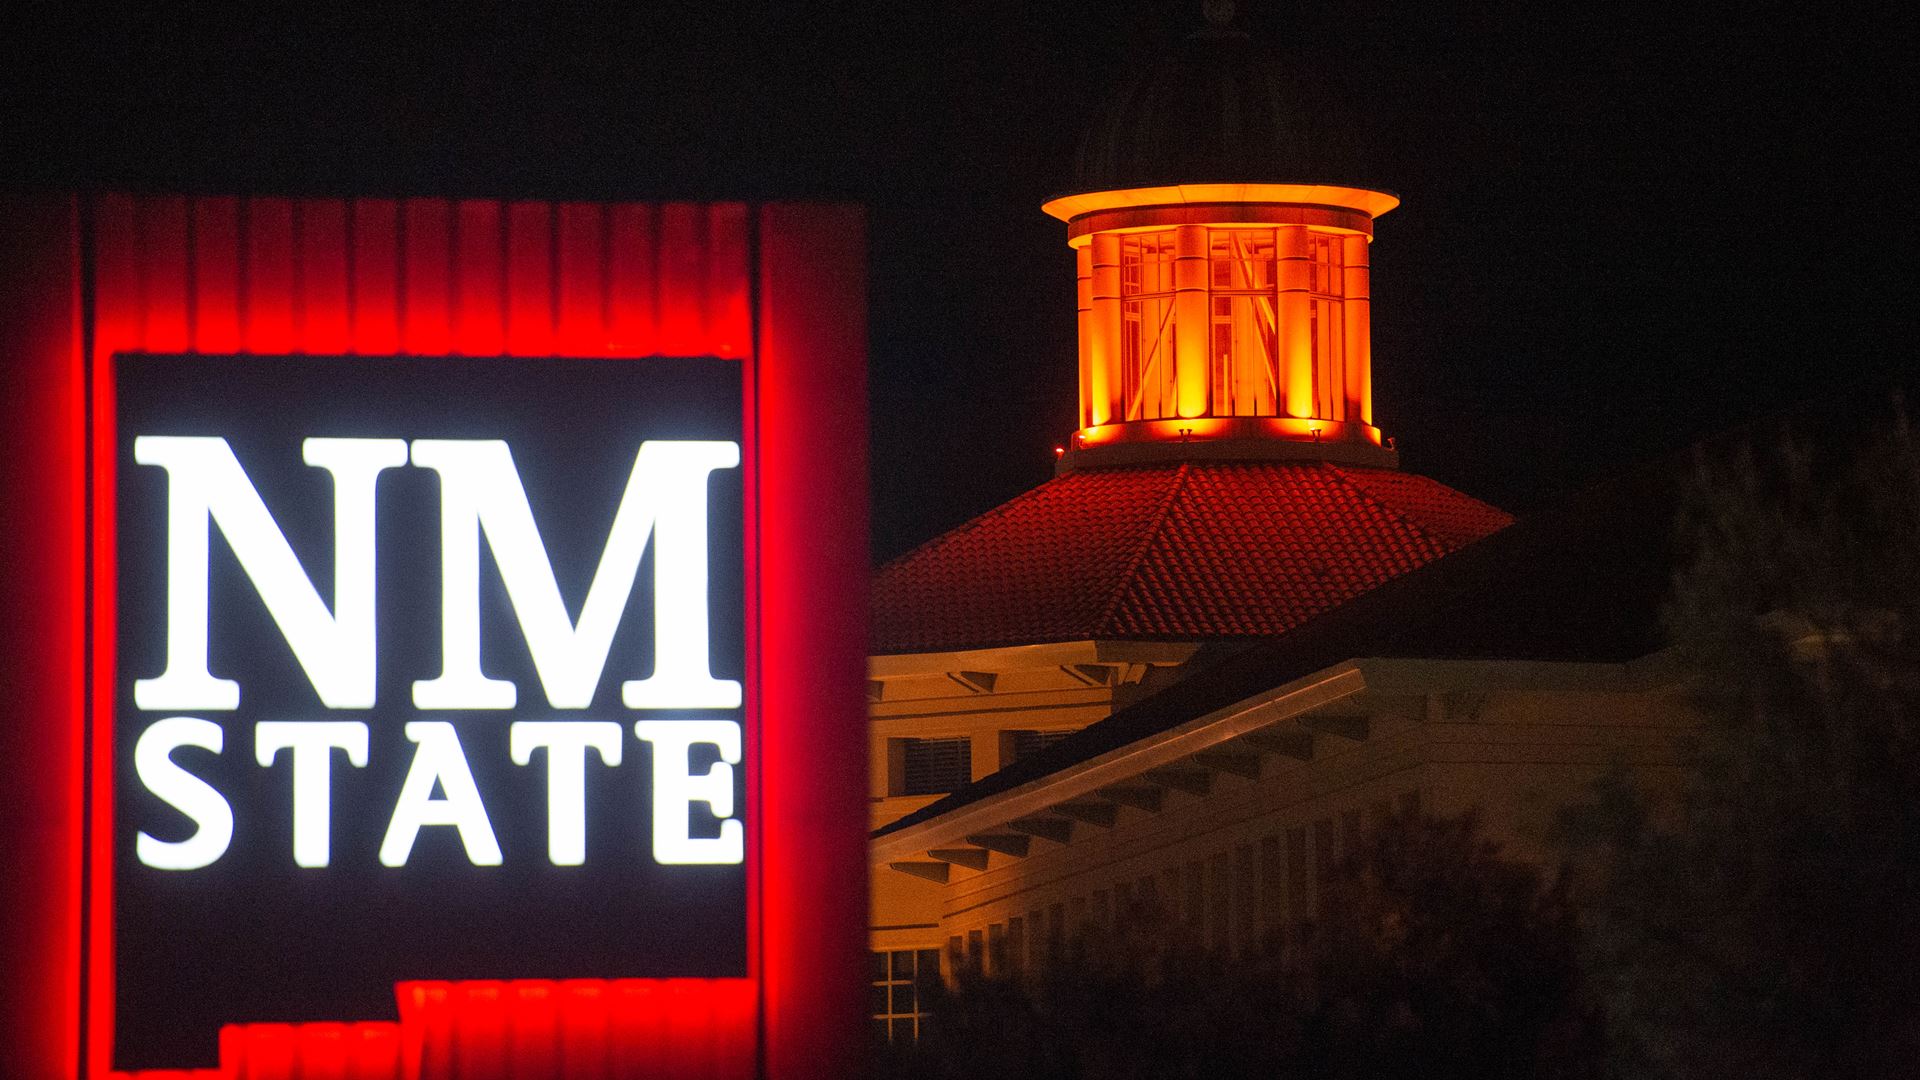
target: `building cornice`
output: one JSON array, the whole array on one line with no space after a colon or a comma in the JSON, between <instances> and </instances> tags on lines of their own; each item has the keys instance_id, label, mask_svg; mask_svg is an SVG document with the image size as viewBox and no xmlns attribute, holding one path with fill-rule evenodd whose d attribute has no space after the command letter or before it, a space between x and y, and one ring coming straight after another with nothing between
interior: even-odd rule
<instances>
[{"instance_id":1,"label":"building cornice","mask_svg":"<svg viewBox=\"0 0 1920 1080\"><path fill-rule=\"evenodd\" d=\"M1345 661L1017 786L960 805L942 814L881 829L870 841L872 864L913 863L931 851L974 845L974 838L1005 832L1010 825L1060 817L1056 809L1127 785L1153 771L1189 766L1194 757L1248 736L1266 736L1271 744L1322 733L1364 738L1364 721L1344 716L1324 724L1310 715L1366 691L1393 695L1522 690L1553 692L1643 692L1680 683L1684 675L1667 654L1659 653L1627 663L1584 663L1502 660L1356 659Z\"/></svg>"},{"instance_id":2,"label":"building cornice","mask_svg":"<svg viewBox=\"0 0 1920 1080\"><path fill-rule=\"evenodd\" d=\"M1172 641L1084 640L951 651L876 655L868 659L868 678L876 681L961 671L986 671L997 672L1035 670L1075 665L1120 664L1178 665L1187 661L1200 647L1200 643Z\"/></svg>"},{"instance_id":3,"label":"building cornice","mask_svg":"<svg viewBox=\"0 0 1920 1080\"><path fill-rule=\"evenodd\" d=\"M1138 187L1072 194L1055 198L1043 204L1042 212L1068 223L1087 214L1146 207L1167 207L1194 204L1277 204L1351 210L1373 219L1397 207L1401 200L1391 193L1339 185L1284 183L1189 183L1174 185Z\"/></svg>"}]
</instances>

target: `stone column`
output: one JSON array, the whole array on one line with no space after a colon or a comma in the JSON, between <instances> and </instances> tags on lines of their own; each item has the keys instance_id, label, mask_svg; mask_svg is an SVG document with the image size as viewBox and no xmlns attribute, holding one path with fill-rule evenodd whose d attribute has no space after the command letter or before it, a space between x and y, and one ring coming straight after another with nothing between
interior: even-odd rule
<instances>
[{"instance_id":1,"label":"stone column","mask_svg":"<svg viewBox=\"0 0 1920 1080\"><path fill-rule=\"evenodd\" d=\"M1281 405L1285 415L1303 418L1313 416L1314 378L1309 307L1312 275L1311 250L1307 229L1302 226L1281 226L1276 231L1276 261L1279 366L1283 399Z\"/></svg>"},{"instance_id":2,"label":"stone column","mask_svg":"<svg viewBox=\"0 0 1920 1080\"><path fill-rule=\"evenodd\" d=\"M1210 377L1211 321L1208 305L1209 290L1208 231L1204 226L1180 226L1176 229L1174 275L1175 380L1177 399L1177 415L1183 419L1207 415Z\"/></svg>"},{"instance_id":3,"label":"stone column","mask_svg":"<svg viewBox=\"0 0 1920 1080\"><path fill-rule=\"evenodd\" d=\"M1092 263L1091 243L1075 248L1076 273L1077 325L1080 426L1084 428L1094 424L1095 409L1092 377L1093 362L1092 321L1093 310Z\"/></svg>"},{"instance_id":4,"label":"stone column","mask_svg":"<svg viewBox=\"0 0 1920 1080\"><path fill-rule=\"evenodd\" d=\"M1090 241L1091 297L1091 324L1088 384L1091 405L1089 424L1098 425L1123 419L1117 399L1122 381L1118 376L1121 356L1120 237L1111 233L1094 233Z\"/></svg>"}]
</instances>

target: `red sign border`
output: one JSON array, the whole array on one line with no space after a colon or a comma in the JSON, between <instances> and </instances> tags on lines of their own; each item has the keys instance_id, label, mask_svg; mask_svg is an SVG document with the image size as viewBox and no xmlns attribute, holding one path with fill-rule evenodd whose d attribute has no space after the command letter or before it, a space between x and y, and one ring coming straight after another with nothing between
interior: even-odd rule
<instances>
[{"instance_id":1,"label":"red sign border","mask_svg":"<svg viewBox=\"0 0 1920 1080\"><path fill-rule=\"evenodd\" d=\"M10 508L0 558L0 602L16 613L0 639L21 677L0 774L19 796L0 833L11 848L6 891L18 916L5 931L0 1036L32 1074L101 1077L110 1058L110 848L110 759L112 591L111 516L111 356L120 351L194 352L193 275L242 277L253 318L224 352L402 355L726 355L750 365L742 409L748 492L749 976L746 980L624 980L603 984L406 984L401 1011L439 1034L412 1033L406 1060L418 1069L429 1036L468 1056L492 1046L526 1064L534 1041L503 1000L642 1000L654 1031L688 1034L684 1063L615 1022L598 1030L608 1062L639 1052L681 1076L835 1077L861 1060L865 903L866 480L864 218L856 207L794 204L565 204L484 200L212 200L271 222L290 215L297 244L303 218L322 222L313 235L345 237L303 252L350 266L360 247L444 242L448 280L414 298L434 318L393 320L391 347L351 340L353 273L347 272L341 307L316 303L294 260L243 248L222 265L188 259L188 287L124 265L152 249L197 243L185 198L79 196L0 199L0 390L10 456L0 467ZM612 280L629 243L651 246L651 265L624 271L651 286L652 310L617 311ZM599 222L600 312L560 287L594 227ZM240 1032L228 1042L288 1061L312 1032ZM365 207L399 235L352 227ZM402 259L394 272L404 301L416 270ZM492 272L463 277L474 258L492 261ZM568 1017L552 1015L554 1054Z\"/></svg>"}]
</instances>

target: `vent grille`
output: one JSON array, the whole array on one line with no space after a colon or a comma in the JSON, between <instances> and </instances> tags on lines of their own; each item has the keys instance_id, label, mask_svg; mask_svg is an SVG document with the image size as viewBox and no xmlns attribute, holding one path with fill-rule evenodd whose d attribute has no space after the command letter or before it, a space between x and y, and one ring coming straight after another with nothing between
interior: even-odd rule
<instances>
[{"instance_id":1,"label":"vent grille","mask_svg":"<svg viewBox=\"0 0 1920 1080\"><path fill-rule=\"evenodd\" d=\"M945 794L953 791L971 781L971 744L968 738L950 739L905 739L903 795Z\"/></svg>"},{"instance_id":2,"label":"vent grille","mask_svg":"<svg viewBox=\"0 0 1920 1080\"><path fill-rule=\"evenodd\" d=\"M1065 730L1056 731L1017 730L1011 732L1012 742L1013 760L1024 759L1057 743L1073 733Z\"/></svg>"}]
</instances>

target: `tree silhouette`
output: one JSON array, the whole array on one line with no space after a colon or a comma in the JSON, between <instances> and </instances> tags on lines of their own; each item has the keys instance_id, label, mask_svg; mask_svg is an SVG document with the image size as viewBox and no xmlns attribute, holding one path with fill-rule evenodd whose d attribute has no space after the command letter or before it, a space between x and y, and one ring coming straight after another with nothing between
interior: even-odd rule
<instances>
[{"instance_id":1,"label":"tree silhouette","mask_svg":"<svg viewBox=\"0 0 1920 1080\"><path fill-rule=\"evenodd\" d=\"M1090 927L1073 936L1040 972L1024 979L964 973L952 990L937 994L923 1040L912 1052L890 1061L882 1074L952 1080L1222 1080L1290 1078L1582 1077L1592 1074L1600 1032L1579 998L1573 918L1562 891L1533 864L1510 860L1481 834L1476 818L1396 817L1367 835L1335 866L1317 923L1237 955L1204 949L1187 928L1153 907L1123 913L1112 928Z\"/></svg>"},{"instance_id":2,"label":"tree silhouette","mask_svg":"<svg viewBox=\"0 0 1920 1080\"><path fill-rule=\"evenodd\" d=\"M1867 438L1818 444L1792 437L1699 456L1680 522L1685 558L1666 617L1676 658L1697 674L1695 701L1703 717L1683 798L1673 807L1652 806L1618 774L1603 782L1591 803L1565 814L1560 835L1595 867L1585 922L1593 982L1607 1011L1614 1073L1633 1077L1908 1077L1920 1069L1920 636L1920 459L1902 414Z\"/></svg>"}]
</instances>

